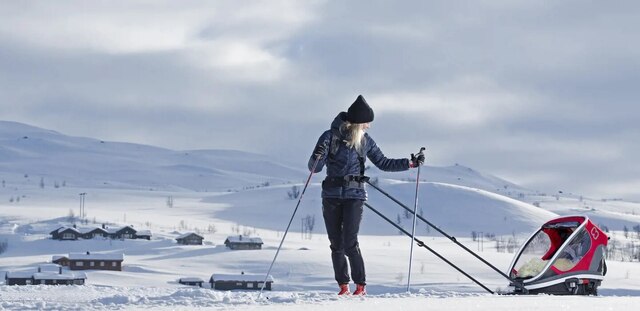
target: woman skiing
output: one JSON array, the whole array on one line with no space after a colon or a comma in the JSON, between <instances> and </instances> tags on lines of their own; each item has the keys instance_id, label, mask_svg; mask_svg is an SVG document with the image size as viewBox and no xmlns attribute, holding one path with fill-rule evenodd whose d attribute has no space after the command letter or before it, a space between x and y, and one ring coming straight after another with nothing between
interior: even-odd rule
<instances>
[{"instance_id":1,"label":"woman skiing","mask_svg":"<svg viewBox=\"0 0 640 311\"><path fill-rule=\"evenodd\" d=\"M322 183L322 200L323 216L330 243L331 254L335 278L340 288L338 295L350 294L349 283L350 279L347 258L351 271L351 278L357 286L352 295L365 295L366 276L364 264L357 237L362 216L364 202L368 197L364 186L369 177L364 176L366 157L376 166L383 171L402 171L424 164L424 154L411 155L411 159L390 159L385 157L372 138L365 132L374 118L374 112L360 94L353 104L348 108L347 112L340 112L331 124L331 128L323 133L318 140L308 164L310 171L315 167L314 173L320 172L325 164L327 168L327 176Z\"/></svg>"}]
</instances>

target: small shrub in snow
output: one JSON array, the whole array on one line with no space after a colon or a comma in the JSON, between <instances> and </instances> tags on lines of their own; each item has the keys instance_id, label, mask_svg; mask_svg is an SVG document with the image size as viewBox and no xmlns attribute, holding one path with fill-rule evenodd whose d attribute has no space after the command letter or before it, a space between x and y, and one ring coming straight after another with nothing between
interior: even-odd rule
<instances>
[{"instance_id":1,"label":"small shrub in snow","mask_svg":"<svg viewBox=\"0 0 640 311\"><path fill-rule=\"evenodd\" d=\"M300 194L300 190L298 186L296 185L295 185L287 192L289 199L296 199L298 198Z\"/></svg>"}]
</instances>

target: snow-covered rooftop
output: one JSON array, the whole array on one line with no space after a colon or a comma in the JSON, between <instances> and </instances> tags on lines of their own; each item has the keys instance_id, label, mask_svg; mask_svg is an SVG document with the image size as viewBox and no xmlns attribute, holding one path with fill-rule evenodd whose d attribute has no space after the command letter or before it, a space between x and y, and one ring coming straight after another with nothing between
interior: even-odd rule
<instances>
[{"instance_id":1,"label":"snow-covered rooftop","mask_svg":"<svg viewBox=\"0 0 640 311\"><path fill-rule=\"evenodd\" d=\"M98 231L106 233L110 233L114 234L123 229L129 228L137 232L138 235L151 235L151 230L142 230L136 231L133 227L129 226L119 227L108 228L96 227L83 227L81 228L75 227L64 226L52 231L53 232L61 233L65 231L70 230L75 232L79 234L84 234L89 233L94 231Z\"/></svg>"},{"instance_id":2,"label":"snow-covered rooftop","mask_svg":"<svg viewBox=\"0 0 640 311\"><path fill-rule=\"evenodd\" d=\"M193 232L189 232L182 234L175 238L178 239L183 239L191 235L195 235L198 236L198 237L203 239L204 237Z\"/></svg>"},{"instance_id":3,"label":"snow-covered rooftop","mask_svg":"<svg viewBox=\"0 0 640 311\"><path fill-rule=\"evenodd\" d=\"M152 235L150 230L138 230L136 233L136 235L141 236L150 236Z\"/></svg>"},{"instance_id":4,"label":"snow-covered rooftop","mask_svg":"<svg viewBox=\"0 0 640 311\"><path fill-rule=\"evenodd\" d=\"M9 278L30 278L37 272L33 270L28 270L30 271L10 271L6 272L6 277Z\"/></svg>"},{"instance_id":5,"label":"snow-covered rooftop","mask_svg":"<svg viewBox=\"0 0 640 311\"><path fill-rule=\"evenodd\" d=\"M234 274L236 275L228 274L213 274L209 280L218 281L256 281L261 282L265 280L265 274ZM270 274L267 278L267 282L272 282L275 280Z\"/></svg>"},{"instance_id":6,"label":"snow-covered rooftop","mask_svg":"<svg viewBox=\"0 0 640 311\"><path fill-rule=\"evenodd\" d=\"M42 264L38 266L38 270L41 272L54 272L58 273L60 270L61 266L57 264Z\"/></svg>"},{"instance_id":7,"label":"snow-covered rooftop","mask_svg":"<svg viewBox=\"0 0 640 311\"><path fill-rule=\"evenodd\" d=\"M38 273L34 273L32 277L36 280L44 279L57 280L68 280L81 279L85 279L87 278L85 273L83 272L75 272L65 271L62 273L44 272Z\"/></svg>"},{"instance_id":8,"label":"snow-covered rooftop","mask_svg":"<svg viewBox=\"0 0 640 311\"><path fill-rule=\"evenodd\" d=\"M253 237L249 237L240 235L238 236L231 236L227 237L227 241L231 243L246 243L259 244L263 244L263 242L261 238Z\"/></svg>"},{"instance_id":9,"label":"snow-covered rooftop","mask_svg":"<svg viewBox=\"0 0 640 311\"><path fill-rule=\"evenodd\" d=\"M69 227L61 227L57 229L57 233L61 233L68 230L73 231L79 234L81 233L77 228Z\"/></svg>"},{"instance_id":10,"label":"snow-covered rooftop","mask_svg":"<svg viewBox=\"0 0 640 311\"><path fill-rule=\"evenodd\" d=\"M46 279L61 280L86 279L87 277L84 272L75 272L62 270L62 273L58 270L54 271L48 271L38 272L34 270L24 270L22 271L10 271L6 273L7 278L19 278L28 279L33 277L36 280Z\"/></svg>"},{"instance_id":11,"label":"snow-covered rooftop","mask_svg":"<svg viewBox=\"0 0 640 311\"><path fill-rule=\"evenodd\" d=\"M110 233L114 234L126 228L128 228L133 229L131 230L138 232L135 229L130 226L123 226L125 227L120 227L108 228L105 230L109 233Z\"/></svg>"}]
</instances>

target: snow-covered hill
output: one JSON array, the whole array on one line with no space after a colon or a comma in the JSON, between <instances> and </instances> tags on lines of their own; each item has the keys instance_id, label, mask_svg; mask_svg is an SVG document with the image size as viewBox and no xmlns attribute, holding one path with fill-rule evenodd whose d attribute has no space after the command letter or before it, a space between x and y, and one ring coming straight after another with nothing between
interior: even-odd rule
<instances>
[{"instance_id":1,"label":"snow-covered hill","mask_svg":"<svg viewBox=\"0 0 640 311\"><path fill-rule=\"evenodd\" d=\"M528 234L542 223L558 215L522 202L484 190L442 183L421 182L420 191L420 213L442 229L456 235L471 236L472 231L491 233L498 235ZM231 221L238 221L248 226L276 230L282 229L282 219L286 219L291 212L295 201L286 199L291 186L282 186L254 190L250 192L242 192L221 196L206 197L204 202L219 203L232 207L214 213L214 217ZM369 186L369 204L396 222L398 218L402 227L411 228L412 221L401 207ZM306 192L300 212L303 217L314 217L318 224L315 228L315 232L325 232L323 226L319 183L313 183ZM387 192L402 201L412 209L416 182L382 181L378 184ZM374 235L397 235L397 230L370 211L367 211L361 229L361 234ZM420 232L424 234L429 233L425 224Z\"/></svg>"},{"instance_id":2,"label":"snow-covered hill","mask_svg":"<svg viewBox=\"0 0 640 311\"><path fill-rule=\"evenodd\" d=\"M284 309L357 308L379 310L405 306L409 310L423 309L424 304L448 306L452 309L470 309L491 304L495 310L509 310L516 301L484 294L480 288L421 248L415 250L412 294L405 294L409 240L369 210L365 210L360 242L367 266L369 298L345 301L336 300L329 250L321 213L320 184L324 173L314 175L272 273L276 280L275 290L267 294L270 300L255 301L256 292L223 292L185 287L177 284L178 277L195 276L207 280L212 273L266 273L297 200L287 197L293 187L301 188L307 174L306 161L291 167L266 156L238 151L203 150L195 151L175 151L157 147L74 137L13 122L0 122L0 241L8 245L6 252L0 254L0 276L5 271L30 269L38 264L50 261L52 256L84 251L125 253L124 272L89 271L87 285L67 287L30 286L18 287L0 286L0 309L158 309L167 310L200 308L221 309ZM586 214L616 231L640 223L640 205L631 202L595 200L567 195L545 196L507 181L461 165L447 167L423 167L420 180L420 214L503 270L507 268L514 254L496 252L494 241L486 240L482 246L470 238L473 231L512 237L519 242L543 223L559 214ZM47 234L58 226L71 224L70 213L78 214L79 193L84 193L88 225L111 223L152 230L152 241L89 240L85 241L52 241ZM416 233L432 247L493 289L505 287L505 280L422 223ZM640 296L640 287L637 263L610 261L608 274L600 293L605 296L623 295ZM380 187L408 206L413 207L416 171L388 173L371 168L367 174L377 179ZM409 230L411 221L400 207L369 186L369 204ZM264 250L232 251L223 246L224 238L235 233L260 236L265 241ZM205 246L179 246L173 239L184 231L199 231L205 238ZM543 297L534 304L547 309L568 299ZM303 216L316 219L311 234L301 234ZM626 298L614 302L620 310L631 304ZM623 244L636 240L617 237ZM573 306L586 307L580 300Z\"/></svg>"}]
</instances>

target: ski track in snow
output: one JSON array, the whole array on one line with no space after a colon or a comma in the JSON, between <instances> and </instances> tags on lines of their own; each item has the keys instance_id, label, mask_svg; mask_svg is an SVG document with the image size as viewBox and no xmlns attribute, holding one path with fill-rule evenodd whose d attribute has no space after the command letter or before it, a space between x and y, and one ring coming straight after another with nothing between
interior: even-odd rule
<instances>
[{"instance_id":1,"label":"ski track in snow","mask_svg":"<svg viewBox=\"0 0 640 311\"><path fill-rule=\"evenodd\" d=\"M266 292L258 299L258 292L216 291L195 288L163 289L136 288L124 287L118 288L87 286L69 286L61 287L43 286L15 287L1 287L0 292L2 299L0 310L59 310L63 311L82 310L136 310L140 309L159 310L278 310L352 310L359 308L366 310L446 310L513 310L515 305L520 311L545 309L556 310L570 310L576 308L602 310L633 310L640 299L636 297L601 297L549 296L545 295L531 296L501 296L497 295L449 292L440 292L422 289L415 293L371 295L364 297L340 297L330 292ZM37 291L37 297L26 298Z\"/></svg>"}]
</instances>

